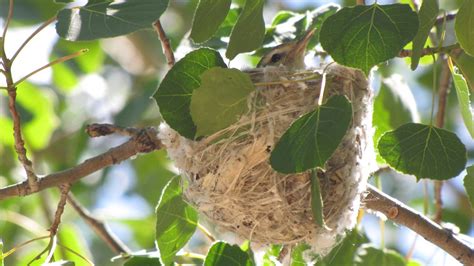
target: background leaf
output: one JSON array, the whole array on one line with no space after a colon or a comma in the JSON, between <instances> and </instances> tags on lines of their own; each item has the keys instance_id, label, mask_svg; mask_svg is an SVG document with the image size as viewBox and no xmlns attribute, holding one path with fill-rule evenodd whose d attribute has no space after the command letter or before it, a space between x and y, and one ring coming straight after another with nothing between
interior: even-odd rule
<instances>
[{"instance_id":1,"label":"background leaf","mask_svg":"<svg viewBox=\"0 0 474 266\"><path fill-rule=\"evenodd\" d=\"M474 209L474 165L470 165L472 166L467 167L467 173L465 177L464 178L464 186L470 201L471 207L472 208Z\"/></svg>"},{"instance_id":2,"label":"background leaf","mask_svg":"<svg viewBox=\"0 0 474 266\"><path fill-rule=\"evenodd\" d=\"M320 188L319 179L316 170L312 170L311 173L311 204L312 214L315 221L320 227L324 227L325 226L323 210L323 202L321 193Z\"/></svg>"},{"instance_id":3,"label":"background leaf","mask_svg":"<svg viewBox=\"0 0 474 266\"><path fill-rule=\"evenodd\" d=\"M226 17L229 11L231 3L231 0L200 0L197 7L194 15L192 28L191 32L190 37L194 42L199 43L206 41L212 37Z\"/></svg>"},{"instance_id":4,"label":"background leaf","mask_svg":"<svg viewBox=\"0 0 474 266\"><path fill-rule=\"evenodd\" d=\"M474 0L464 0L456 15L455 27L455 31L457 39L461 46L468 55L474 56Z\"/></svg>"},{"instance_id":5,"label":"background leaf","mask_svg":"<svg viewBox=\"0 0 474 266\"><path fill-rule=\"evenodd\" d=\"M384 250L378 249L371 244L363 244L357 251L354 265L359 266L405 266L406 264L405 259L398 253L392 250L382 249Z\"/></svg>"},{"instance_id":6,"label":"background leaf","mask_svg":"<svg viewBox=\"0 0 474 266\"><path fill-rule=\"evenodd\" d=\"M246 0L244 7L232 31L228 47L226 53L226 57L232 60L238 53L249 52L259 48L263 41L265 32L265 25L263 17L263 12L264 0Z\"/></svg>"},{"instance_id":7,"label":"background leaf","mask_svg":"<svg viewBox=\"0 0 474 266\"><path fill-rule=\"evenodd\" d=\"M471 107L470 96L470 92L466 81L462 75L457 72L457 69L454 69L451 59L448 59L448 63L453 79L459 104L459 107L466 127L472 138L474 138L474 120L473 111Z\"/></svg>"},{"instance_id":8,"label":"background leaf","mask_svg":"<svg viewBox=\"0 0 474 266\"><path fill-rule=\"evenodd\" d=\"M304 258L303 253L305 251L311 248L310 246L305 243L298 243L291 251L291 260L290 265L293 266L305 266L308 264L307 263Z\"/></svg>"},{"instance_id":9,"label":"background leaf","mask_svg":"<svg viewBox=\"0 0 474 266\"><path fill-rule=\"evenodd\" d=\"M411 174L416 176L418 180L422 178L427 178L439 180L443 180L448 179L457 175L464 169L466 162L466 149L464 145L455 134L449 131L431 126L421 124L409 123L399 127L396 130L385 133L381 138L378 144L379 153L386 161L391 166L397 170L406 174Z\"/></svg>"},{"instance_id":10,"label":"background leaf","mask_svg":"<svg viewBox=\"0 0 474 266\"><path fill-rule=\"evenodd\" d=\"M470 56L464 52L462 51L459 53L451 53L450 56L458 67L461 72L463 76L466 80L471 90L474 90L474 56Z\"/></svg>"},{"instance_id":11,"label":"background leaf","mask_svg":"<svg viewBox=\"0 0 474 266\"><path fill-rule=\"evenodd\" d=\"M81 40L89 40L112 37L123 35L142 29L151 27L153 22L158 19L168 6L168 0L125 0L120 2L107 0L90 0L85 6L68 9L64 9L58 12L56 28L58 35L65 39L74 41Z\"/></svg>"},{"instance_id":12,"label":"background leaf","mask_svg":"<svg viewBox=\"0 0 474 266\"><path fill-rule=\"evenodd\" d=\"M375 146L383 133L394 129L406 123L413 122L419 122L420 118L418 112L415 98L403 77L397 74L395 74L390 77L383 80L382 85L374 101L373 124L375 128L374 140ZM377 161L383 164L383 160L377 152Z\"/></svg>"},{"instance_id":13,"label":"background leaf","mask_svg":"<svg viewBox=\"0 0 474 266\"><path fill-rule=\"evenodd\" d=\"M352 117L352 108L350 103L345 96L333 96L327 100L327 102L315 110L304 115L295 121L279 140L271 154L270 161L272 168L281 173L296 173L323 166L326 161L332 154L339 144L346 132Z\"/></svg>"},{"instance_id":14,"label":"background leaf","mask_svg":"<svg viewBox=\"0 0 474 266\"><path fill-rule=\"evenodd\" d=\"M170 265L174 261L174 257L179 250L187 243L193 234L196 228L198 219L198 215L197 211L182 199L182 193L180 181L180 176L173 178L164 189L156 210L157 221L156 226L156 240L160 255L161 260L164 265Z\"/></svg>"},{"instance_id":15,"label":"background leaf","mask_svg":"<svg viewBox=\"0 0 474 266\"><path fill-rule=\"evenodd\" d=\"M411 69L413 70L417 68L420 58L423 47L432 28L436 21L439 11L439 7L438 0L424 0L421 6L418 14L419 20L419 27L418 32L413 40L412 56L411 61Z\"/></svg>"},{"instance_id":16,"label":"background leaf","mask_svg":"<svg viewBox=\"0 0 474 266\"><path fill-rule=\"evenodd\" d=\"M201 74L214 66L227 67L218 52L214 50L206 48L202 48L189 53L182 59L175 64L171 70L169 70L154 95L154 97L160 109L160 113L164 120L175 130L181 135L190 139L194 139L196 132L196 127L191 117L190 110L191 97L194 90L198 88L201 84Z\"/></svg>"},{"instance_id":17,"label":"background leaf","mask_svg":"<svg viewBox=\"0 0 474 266\"><path fill-rule=\"evenodd\" d=\"M129 259L122 265L127 266L160 266L161 264L159 258L154 257L140 256L134 256Z\"/></svg>"},{"instance_id":18,"label":"background leaf","mask_svg":"<svg viewBox=\"0 0 474 266\"><path fill-rule=\"evenodd\" d=\"M397 56L401 49L416 35L418 28L418 21L417 14L410 9L409 5L398 4L388 5L381 5L376 4L369 6L364 6L360 5L353 7L345 7L332 16L326 19L322 26L320 34L320 41L322 46L333 58L337 62L344 65L358 68L362 70L367 74L373 66L377 64Z\"/></svg>"},{"instance_id":19,"label":"background leaf","mask_svg":"<svg viewBox=\"0 0 474 266\"><path fill-rule=\"evenodd\" d=\"M204 263L205 266L223 265L230 266L251 266L252 262L247 252L242 251L240 247L236 245L231 245L227 243L223 242L216 242L209 250Z\"/></svg>"},{"instance_id":20,"label":"background leaf","mask_svg":"<svg viewBox=\"0 0 474 266\"><path fill-rule=\"evenodd\" d=\"M255 90L255 88L248 74L242 72L236 69L226 69L218 67L214 67L204 72L201 76L201 85L198 89L194 90L191 99L190 109L192 118L197 128L196 137L210 135L236 122L240 116L248 111L247 99L249 94Z\"/></svg>"},{"instance_id":21,"label":"background leaf","mask_svg":"<svg viewBox=\"0 0 474 266\"><path fill-rule=\"evenodd\" d=\"M331 250L331 252L322 259L317 261L316 266L321 266L344 265L352 265L354 262L354 257L357 250L362 244L369 242L369 239L363 234L356 229L351 230L353 231L348 232L345 238L337 245Z\"/></svg>"}]
</instances>

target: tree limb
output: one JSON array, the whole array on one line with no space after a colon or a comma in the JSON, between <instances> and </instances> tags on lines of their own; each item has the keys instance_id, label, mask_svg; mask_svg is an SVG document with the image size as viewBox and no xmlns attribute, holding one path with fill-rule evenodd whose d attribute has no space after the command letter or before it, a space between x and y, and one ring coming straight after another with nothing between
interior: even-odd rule
<instances>
[{"instance_id":1,"label":"tree limb","mask_svg":"<svg viewBox=\"0 0 474 266\"><path fill-rule=\"evenodd\" d=\"M474 249L464 242L456 235L447 229L442 228L442 227L406 205L373 187L374 186L368 185L368 194L364 202L366 208L383 213L385 215L391 220L397 224L406 226L429 241L442 249L462 263L464 265L474 265Z\"/></svg>"}]
</instances>

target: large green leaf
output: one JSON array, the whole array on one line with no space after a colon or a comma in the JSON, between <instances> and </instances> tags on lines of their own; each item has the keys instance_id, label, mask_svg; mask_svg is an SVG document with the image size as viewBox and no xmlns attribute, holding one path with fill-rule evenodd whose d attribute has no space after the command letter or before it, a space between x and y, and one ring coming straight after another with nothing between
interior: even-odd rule
<instances>
[{"instance_id":1,"label":"large green leaf","mask_svg":"<svg viewBox=\"0 0 474 266\"><path fill-rule=\"evenodd\" d=\"M413 70L417 68L420 58L423 47L432 28L436 21L439 11L439 7L438 0L424 0L422 3L418 16L419 16L419 27L418 32L413 40L413 46L412 51L413 51L411 60L411 69Z\"/></svg>"},{"instance_id":2,"label":"large green leaf","mask_svg":"<svg viewBox=\"0 0 474 266\"><path fill-rule=\"evenodd\" d=\"M126 266L160 266L161 264L159 258L155 257L143 256L132 256L131 258L126 261L123 265Z\"/></svg>"},{"instance_id":3,"label":"large green leaf","mask_svg":"<svg viewBox=\"0 0 474 266\"><path fill-rule=\"evenodd\" d=\"M395 74L388 78L383 80L380 90L374 101L373 124L375 128L374 143L376 144L383 133L394 129L406 123L413 122L419 122L419 115L418 113L415 99L408 85L404 80L402 76ZM378 155L377 161L383 162L383 159Z\"/></svg>"},{"instance_id":4,"label":"large green leaf","mask_svg":"<svg viewBox=\"0 0 474 266\"><path fill-rule=\"evenodd\" d=\"M99 0L89 0L85 6L68 9L64 9L58 12L56 28L58 35L65 39L74 41L81 40L90 40L124 35L138 30L151 27L153 22L158 19L168 6L168 0L125 0L121 1Z\"/></svg>"},{"instance_id":5,"label":"large green leaf","mask_svg":"<svg viewBox=\"0 0 474 266\"><path fill-rule=\"evenodd\" d=\"M418 30L418 18L416 13L412 11L409 5L398 4L388 5L381 5L376 4L369 6L364 6L360 5L353 7L344 7L335 14L324 21L320 34L320 41L323 47L333 58L337 62L349 66L361 69L367 74L373 66L377 64L397 56L400 51L416 34Z\"/></svg>"},{"instance_id":6,"label":"large green leaf","mask_svg":"<svg viewBox=\"0 0 474 266\"><path fill-rule=\"evenodd\" d=\"M474 165L470 165L472 166L467 167L467 173L463 180L464 186L470 201L471 207L472 208L474 209Z\"/></svg>"},{"instance_id":7,"label":"large green leaf","mask_svg":"<svg viewBox=\"0 0 474 266\"><path fill-rule=\"evenodd\" d=\"M303 253L311 248L308 244L304 243L298 243L291 251L291 260L290 265L293 266L304 266L308 265L307 261L306 261L304 256Z\"/></svg>"},{"instance_id":8,"label":"large green leaf","mask_svg":"<svg viewBox=\"0 0 474 266\"><path fill-rule=\"evenodd\" d=\"M201 43L206 41L212 37L226 17L229 11L231 3L231 0L200 0L196 9L194 16L192 28L191 32L190 37L193 41L197 43Z\"/></svg>"},{"instance_id":9,"label":"large green leaf","mask_svg":"<svg viewBox=\"0 0 474 266\"><path fill-rule=\"evenodd\" d=\"M315 266L320 266L343 265L352 265L353 263L356 250L363 244L369 242L368 238L363 234L362 234L356 229L351 230L353 231L348 232L346 237L335 247L331 251L330 253L316 263Z\"/></svg>"},{"instance_id":10,"label":"large green leaf","mask_svg":"<svg viewBox=\"0 0 474 266\"><path fill-rule=\"evenodd\" d=\"M156 241L160 254L161 261L165 265L171 265L177 252L186 244L193 234L197 225L198 215L197 211L182 199L182 190L180 182L180 178L179 176L172 179L164 189L156 210L157 219L156 228Z\"/></svg>"},{"instance_id":11,"label":"large green leaf","mask_svg":"<svg viewBox=\"0 0 474 266\"><path fill-rule=\"evenodd\" d=\"M400 254L393 250L383 249L378 249L371 244L363 244L357 251L355 259L355 264L353 265L360 266L406 266L406 261Z\"/></svg>"},{"instance_id":12,"label":"large green leaf","mask_svg":"<svg viewBox=\"0 0 474 266\"><path fill-rule=\"evenodd\" d=\"M226 53L226 58L233 59L238 53L248 52L252 51L260 47L263 41L265 32L265 26L263 16L263 8L265 1L263 0L246 0L244 7L232 31L228 47Z\"/></svg>"},{"instance_id":13,"label":"large green leaf","mask_svg":"<svg viewBox=\"0 0 474 266\"><path fill-rule=\"evenodd\" d=\"M283 173L296 173L323 166L326 161L336 149L346 132L352 117L352 108L350 103L345 96L333 96L324 104L315 110L306 114L295 121L279 140L271 154L270 161L272 167L277 171Z\"/></svg>"},{"instance_id":14,"label":"large green leaf","mask_svg":"<svg viewBox=\"0 0 474 266\"><path fill-rule=\"evenodd\" d=\"M154 95L162 116L165 121L175 130L185 137L194 139L196 131L196 127L191 118L190 109L191 98L193 91L201 85L201 74L207 70L215 66L226 67L226 65L217 51L206 48L202 48L191 52L175 64L171 70L167 73Z\"/></svg>"},{"instance_id":15,"label":"large green leaf","mask_svg":"<svg viewBox=\"0 0 474 266\"><path fill-rule=\"evenodd\" d=\"M239 246L235 245L231 245L227 243L223 242L216 242L210 249L206 257L204 264L206 266L226 265L227 266L251 266L252 262L250 258L248 253L243 251Z\"/></svg>"},{"instance_id":16,"label":"large green leaf","mask_svg":"<svg viewBox=\"0 0 474 266\"><path fill-rule=\"evenodd\" d=\"M469 88L467 83L462 74L458 73L457 69L452 64L451 60L448 60L448 63L453 79L459 104L459 107L466 127L472 138L474 138L474 120L473 111L471 107L470 94Z\"/></svg>"},{"instance_id":17,"label":"large green leaf","mask_svg":"<svg viewBox=\"0 0 474 266\"><path fill-rule=\"evenodd\" d=\"M474 0L464 0L456 16L455 27L455 31L457 39L461 46L468 55L474 56Z\"/></svg>"},{"instance_id":18,"label":"large green leaf","mask_svg":"<svg viewBox=\"0 0 474 266\"><path fill-rule=\"evenodd\" d=\"M191 116L197 128L196 137L210 135L236 122L240 116L248 111L247 99L249 94L255 90L255 88L248 74L242 72L236 69L230 69L215 67L204 72L201 76L201 86L193 92L190 106Z\"/></svg>"},{"instance_id":19,"label":"large green leaf","mask_svg":"<svg viewBox=\"0 0 474 266\"><path fill-rule=\"evenodd\" d=\"M422 178L427 178L439 180L443 180L448 179L457 175L464 169L466 162L466 149L464 145L455 134L449 131L431 126L421 124L409 123L399 127L395 131L390 131L384 134L379 141L378 146L379 153L386 161L390 165L397 170L406 174L411 174L416 176L418 180Z\"/></svg>"}]
</instances>

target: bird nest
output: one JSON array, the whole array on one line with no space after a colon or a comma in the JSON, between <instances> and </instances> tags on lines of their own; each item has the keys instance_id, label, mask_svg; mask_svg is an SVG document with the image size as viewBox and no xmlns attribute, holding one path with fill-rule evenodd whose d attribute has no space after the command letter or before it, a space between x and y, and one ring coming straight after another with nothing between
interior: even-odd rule
<instances>
[{"instance_id":1,"label":"bird nest","mask_svg":"<svg viewBox=\"0 0 474 266\"><path fill-rule=\"evenodd\" d=\"M192 141L181 136L165 124L161 124L159 136L176 166L181 172L186 184L184 195L187 201L197 208L200 213L221 229L232 232L244 239L248 239L257 244L283 244L292 245L303 242L312 246L313 253L325 254L335 245L336 241L346 230L354 227L362 196L366 188L367 177L372 169L374 158L372 135L372 93L368 87L367 78L359 71L334 64L327 67L327 80L324 99L334 95L345 95L352 102L353 108L352 122L340 145L318 174L324 206L323 213L327 228L319 227L313 219L311 208L311 189L310 174L306 172L298 174L282 174L273 170L269 163L270 153L279 139L294 120L315 108L320 94L321 76L315 77L316 71L287 72L277 68L255 69L250 74L253 81L264 81L248 99L249 112L236 123L212 135L197 141Z\"/></svg>"}]
</instances>

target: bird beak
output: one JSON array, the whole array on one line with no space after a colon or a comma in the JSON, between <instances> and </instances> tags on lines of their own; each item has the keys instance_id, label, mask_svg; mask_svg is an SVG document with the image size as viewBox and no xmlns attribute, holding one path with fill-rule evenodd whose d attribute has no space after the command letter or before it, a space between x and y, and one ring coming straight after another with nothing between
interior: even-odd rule
<instances>
[{"instance_id":1,"label":"bird beak","mask_svg":"<svg viewBox=\"0 0 474 266\"><path fill-rule=\"evenodd\" d=\"M294 48L287 57L287 61L289 60L293 62L295 67L303 67L304 69L304 59L305 51L309 42L313 36L316 30L317 29L313 28L305 33L305 35L299 40L295 43L295 47Z\"/></svg>"}]
</instances>

